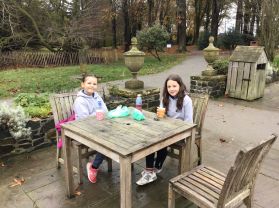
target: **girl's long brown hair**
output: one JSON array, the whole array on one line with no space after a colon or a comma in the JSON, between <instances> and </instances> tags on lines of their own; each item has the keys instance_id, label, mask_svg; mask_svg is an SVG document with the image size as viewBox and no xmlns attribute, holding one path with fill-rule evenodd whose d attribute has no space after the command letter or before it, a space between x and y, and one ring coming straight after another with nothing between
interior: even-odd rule
<instances>
[{"instance_id":1,"label":"girl's long brown hair","mask_svg":"<svg viewBox=\"0 0 279 208\"><path fill-rule=\"evenodd\" d=\"M164 84L163 95L163 104L166 109L166 112L168 112L169 108L168 110L169 102L169 98L170 94L168 93L167 86L167 82L170 80L175 81L179 84L180 88L178 93L177 96L177 110L181 110L183 106L183 102L185 95L187 92L186 86L183 82L180 76L176 74L171 74L166 80Z\"/></svg>"}]
</instances>

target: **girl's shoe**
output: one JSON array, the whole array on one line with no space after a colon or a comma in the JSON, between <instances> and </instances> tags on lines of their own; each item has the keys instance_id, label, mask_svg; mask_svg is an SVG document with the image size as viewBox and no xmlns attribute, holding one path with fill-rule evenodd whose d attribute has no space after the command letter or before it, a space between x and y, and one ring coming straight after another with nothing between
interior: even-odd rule
<instances>
[{"instance_id":1,"label":"girl's shoe","mask_svg":"<svg viewBox=\"0 0 279 208\"><path fill-rule=\"evenodd\" d=\"M157 178L156 173L153 171L147 171L145 170L141 178L136 182L138 186L139 185L144 185L152 182L156 180Z\"/></svg>"},{"instance_id":2,"label":"girl's shoe","mask_svg":"<svg viewBox=\"0 0 279 208\"><path fill-rule=\"evenodd\" d=\"M155 168L152 170L157 174L161 173L163 169L164 168L159 169ZM146 170L143 170L141 173L142 177L143 176Z\"/></svg>"},{"instance_id":3,"label":"girl's shoe","mask_svg":"<svg viewBox=\"0 0 279 208\"><path fill-rule=\"evenodd\" d=\"M92 163L88 162L86 168L87 168L87 172L88 178L91 183L96 183L97 179L97 177L98 169L96 169L92 168Z\"/></svg>"},{"instance_id":4,"label":"girl's shoe","mask_svg":"<svg viewBox=\"0 0 279 208\"><path fill-rule=\"evenodd\" d=\"M157 174L161 173L163 169L162 166L160 169L154 168L154 172Z\"/></svg>"}]
</instances>

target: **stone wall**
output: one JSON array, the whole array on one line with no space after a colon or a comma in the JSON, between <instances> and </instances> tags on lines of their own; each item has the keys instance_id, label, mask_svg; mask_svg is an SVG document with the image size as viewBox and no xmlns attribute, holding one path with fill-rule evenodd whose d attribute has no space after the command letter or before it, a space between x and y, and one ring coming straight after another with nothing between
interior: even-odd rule
<instances>
[{"instance_id":1,"label":"stone wall","mask_svg":"<svg viewBox=\"0 0 279 208\"><path fill-rule=\"evenodd\" d=\"M191 80L190 87L190 92L193 93L205 93L214 98L222 96L226 95L225 94L226 84L226 80L227 76L225 75L218 75L214 76L191 76L190 79Z\"/></svg>"},{"instance_id":2,"label":"stone wall","mask_svg":"<svg viewBox=\"0 0 279 208\"><path fill-rule=\"evenodd\" d=\"M127 89L123 87L113 86L109 89L109 94L111 95L107 97L105 101L109 109L110 110L115 108L119 105L131 106L135 107L135 101L138 93L142 95L142 104L143 102L142 108L149 111L154 112L156 112L156 110L160 103L160 89L158 88L149 88L134 90Z\"/></svg>"},{"instance_id":3,"label":"stone wall","mask_svg":"<svg viewBox=\"0 0 279 208\"><path fill-rule=\"evenodd\" d=\"M8 131L1 131L0 138L0 158L16 154L20 154L25 152L29 152L43 147L49 146L52 144L56 144L56 135L54 126L54 122L52 117L44 119L32 120L28 120L27 127L31 127L32 134L30 139L24 139L16 140L12 137ZM149 88L138 90L128 90L124 88L114 86L109 89L110 95L106 97L105 102L109 110L114 109L119 105L131 106L135 106L135 102L137 94L142 94L142 98L143 104L142 108L151 112L155 112L157 107L160 103L160 88Z\"/></svg>"},{"instance_id":4,"label":"stone wall","mask_svg":"<svg viewBox=\"0 0 279 208\"><path fill-rule=\"evenodd\" d=\"M32 135L31 133L31 138L25 138L17 140L14 139L7 130L1 130L0 139L0 158L16 154L20 154L25 152L29 152L43 147L51 145L51 144L56 142L56 135L54 127L54 122L52 117L49 118L33 120L29 120L27 123L27 127L31 128Z\"/></svg>"}]
</instances>

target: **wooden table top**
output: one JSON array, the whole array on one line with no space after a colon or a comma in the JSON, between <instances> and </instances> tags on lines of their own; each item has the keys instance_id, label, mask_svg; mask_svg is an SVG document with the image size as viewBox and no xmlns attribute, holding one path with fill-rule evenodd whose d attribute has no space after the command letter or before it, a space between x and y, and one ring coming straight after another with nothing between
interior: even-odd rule
<instances>
[{"instance_id":1,"label":"wooden table top","mask_svg":"<svg viewBox=\"0 0 279 208\"><path fill-rule=\"evenodd\" d=\"M127 117L109 119L109 118L99 121L94 116L90 116L84 119L74 121L63 125L62 128L84 138L85 139L91 141L107 148L123 156L132 154L145 148L181 133L188 131L196 126L195 124L191 124L180 120L166 117L158 121L154 120L157 114L146 111L142 111L146 119L142 121L137 121L133 119L131 115Z\"/></svg>"}]
</instances>

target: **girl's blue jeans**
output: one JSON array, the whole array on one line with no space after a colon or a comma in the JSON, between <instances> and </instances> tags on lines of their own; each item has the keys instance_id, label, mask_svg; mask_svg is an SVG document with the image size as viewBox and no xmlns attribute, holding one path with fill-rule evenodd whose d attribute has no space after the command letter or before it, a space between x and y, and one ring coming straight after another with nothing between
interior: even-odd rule
<instances>
[{"instance_id":1,"label":"girl's blue jeans","mask_svg":"<svg viewBox=\"0 0 279 208\"><path fill-rule=\"evenodd\" d=\"M97 153L94 160L92 164L94 168L97 168L95 169L99 168L99 167L103 161L105 157L104 155L98 152Z\"/></svg>"}]
</instances>

